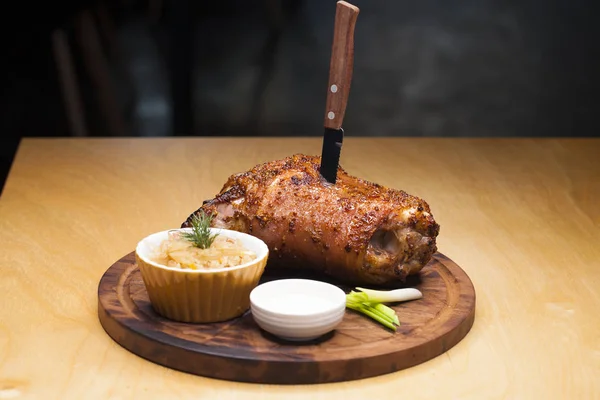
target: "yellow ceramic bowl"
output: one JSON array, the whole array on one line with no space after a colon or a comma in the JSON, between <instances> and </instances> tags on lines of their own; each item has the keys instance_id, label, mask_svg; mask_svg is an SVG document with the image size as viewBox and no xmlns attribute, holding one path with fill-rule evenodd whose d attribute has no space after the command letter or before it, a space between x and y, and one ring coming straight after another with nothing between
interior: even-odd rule
<instances>
[{"instance_id":1,"label":"yellow ceramic bowl","mask_svg":"<svg viewBox=\"0 0 600 400\"><path fill-rule=\"evenodd\" d=\"M151 255L163 240L167 239L169 230L155 233L146 237L138 243L135 253L137 262L152 305L156 312L169 319L182 322L201 323L224 321L241 315L250 308L249 293L257 286L265 268L269 252L267 245L262 240L247 234L230 230L211 228L211 232L240 239L245 247L257 254L257 258L251 262L234 267L209 270L194 270L175 268L159 264L150 260Z\"/></svg>"}]
</instances>

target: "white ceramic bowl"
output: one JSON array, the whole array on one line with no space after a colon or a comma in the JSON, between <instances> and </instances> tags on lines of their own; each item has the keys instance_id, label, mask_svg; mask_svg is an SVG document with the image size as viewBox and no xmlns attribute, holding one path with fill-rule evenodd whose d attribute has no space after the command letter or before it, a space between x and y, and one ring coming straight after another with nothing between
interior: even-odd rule
<instances>
[{"instance_id":1,"label":"white ceramic bowl","mask_svg":"<svg viewBox=\"0 0 600 400\"><path fill-rule=\"evenodd\" d=\"M268 282L257 286L250 294L251 311L254 319L261 328L270 333L286 340L301 341L315 339L333 330L343 319L346 306L346 296L343 290L333 285L321 281L302 279L282 279Z\"/></svg>"}]
</instances>

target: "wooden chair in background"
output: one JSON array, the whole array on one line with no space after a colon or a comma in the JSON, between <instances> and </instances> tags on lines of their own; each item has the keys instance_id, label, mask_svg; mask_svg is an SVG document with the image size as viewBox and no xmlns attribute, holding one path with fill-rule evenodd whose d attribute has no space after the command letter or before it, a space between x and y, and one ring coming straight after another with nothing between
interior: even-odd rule
<instances>
[{"instance_id":1,"label":"wooden chair in background","mask_svg":"<svg viewBox=\"0 0 600 400\"><path fill-rule=\"evenodd\" d=\"M117 84L111 71L111 65L119 65L118 47L116 43L114 25L104 2L98 2L92 7L79 11L68 26L55 29L51 38L53 52L67 120L72 136L127 136L132 134L126 119L126 108L117 93Z\"/></svg>"}]
</instances>

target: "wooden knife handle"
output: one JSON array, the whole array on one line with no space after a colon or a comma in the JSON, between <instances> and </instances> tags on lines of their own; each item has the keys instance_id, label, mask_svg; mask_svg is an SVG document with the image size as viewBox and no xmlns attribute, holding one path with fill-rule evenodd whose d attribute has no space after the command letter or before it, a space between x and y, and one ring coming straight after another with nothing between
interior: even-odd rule
<instances>
[{"instance_id":1,"label":"wooden knife handle","mask_svg":"<svg viewBox=\"0 0 600 400\"><path fill-rule=\"evenodd\" d=\"M343 1L337 1L336 11L331 59L330 63L329 82L327 92L324 126L331 129L340 129L343 121L348 99L353 70L354 48L354 31L359 9L355 6Z\"/></svg>"}]
</instances>

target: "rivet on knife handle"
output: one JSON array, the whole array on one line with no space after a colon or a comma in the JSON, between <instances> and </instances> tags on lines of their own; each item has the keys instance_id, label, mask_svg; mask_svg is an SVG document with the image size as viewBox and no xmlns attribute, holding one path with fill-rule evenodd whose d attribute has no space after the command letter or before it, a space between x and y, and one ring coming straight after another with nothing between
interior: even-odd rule
<instances>
[{"instance_id":1,"label":"rivet on knife handle","mask_svg":"<svg viewBox=\"0 0 600 400\"><path fill-rule=\"evenodd\" d=\"M343 1L338 1L336 7L336 13L334 29L334 34L330 64L329 83L327 92L325 117L324 126L331 129L340 129L344 118L349 93L353 70L354 48L354 31L359 9L355 6Z\"/></svg>"}]
</instances>

